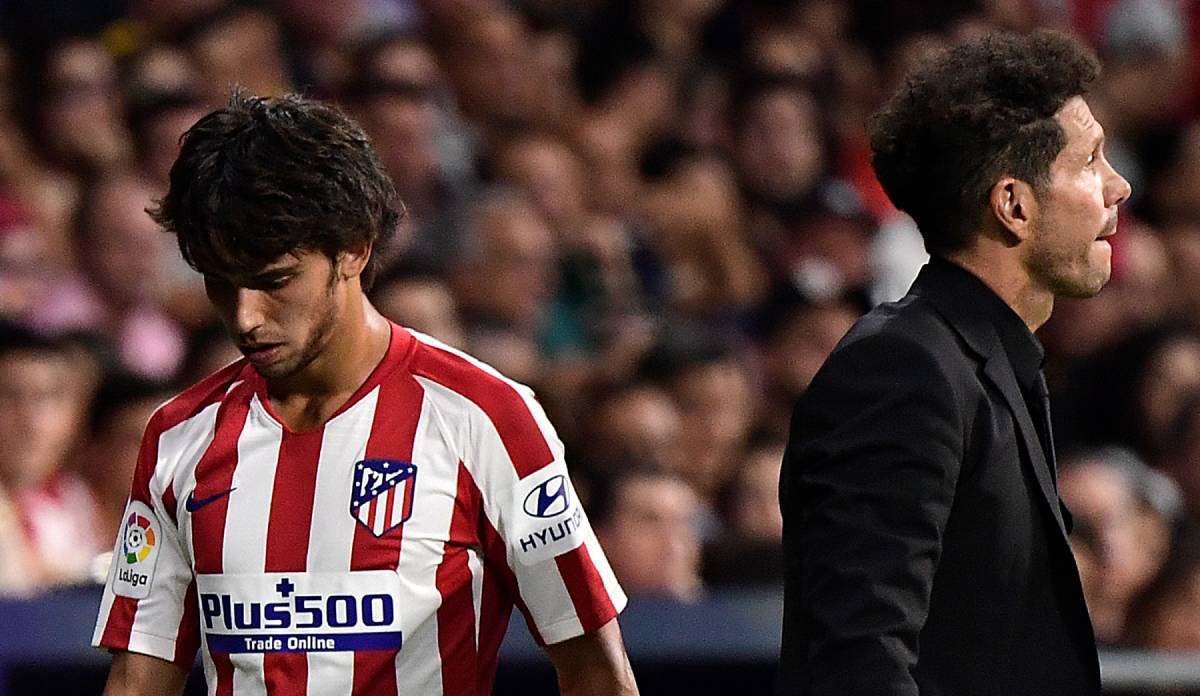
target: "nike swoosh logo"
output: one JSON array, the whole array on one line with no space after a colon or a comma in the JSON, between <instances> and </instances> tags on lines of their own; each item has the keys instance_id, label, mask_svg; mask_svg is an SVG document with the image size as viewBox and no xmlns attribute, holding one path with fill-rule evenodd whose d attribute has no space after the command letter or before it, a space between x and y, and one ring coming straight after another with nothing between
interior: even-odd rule
<instances>
[{"instance_id":1,"label":"nike swoosh logo","mask_svg":"<svg viewBox=\"0 0 1200 696\"><path fill-rule=\"evenodd\" d=\"M188 497L185 502L185 508L189 513L193 513L207 505L216 501L228 495L237 489L235 487L230 489L205 498L197 499L194 496L194 491L189 493Z\"/></svg>"}]
</instances>

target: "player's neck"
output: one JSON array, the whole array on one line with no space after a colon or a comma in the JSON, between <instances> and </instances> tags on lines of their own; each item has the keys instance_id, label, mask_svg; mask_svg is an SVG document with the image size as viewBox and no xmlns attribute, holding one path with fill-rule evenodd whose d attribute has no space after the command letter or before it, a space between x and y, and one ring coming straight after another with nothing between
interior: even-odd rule
<instances>
[{"instance_id":1,"label":"player's neck","mask_svg":"<svg viewBox=\"0 0 1200 696\"><path fill-rule=\"evenodd\" d=\"M268 380L267 389L273 410L292 431L307 431L321 426L358 390L384 358L390 345L391 325L365 298L351 306L332 331L332 338L324 351L299 373L284 379Z\"/></svg>"}]
</instances>

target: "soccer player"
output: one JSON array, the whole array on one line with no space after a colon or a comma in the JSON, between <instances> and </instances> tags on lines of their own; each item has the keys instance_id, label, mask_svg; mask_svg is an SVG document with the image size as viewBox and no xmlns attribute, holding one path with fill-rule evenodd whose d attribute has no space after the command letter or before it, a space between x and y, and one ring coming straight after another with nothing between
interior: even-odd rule
<instances>
[{"instance_id":1,"label":"soccer player","mask_svg":"<svg viewBox=\"0 0 1200 696\"><path fill-rule=\"evenodd\" d=\"M375 269L372 250L388 243L400 218L400 202L362 130L334 108L298 97L260 98L234 94L227 107L206 115L185 134L167 193L151 214L177 237L184 258L203 274L210 300L244 356L157 409L146 430L93 642L116 653L105 694L179 694L199 648L210 694L489 694L500 644L514 603L556 667L563 694L637 694L615 617L626 602L572 489L559 440L530 391L458 351L387 321L363 296Z\"/></svg>"}]
</instances>

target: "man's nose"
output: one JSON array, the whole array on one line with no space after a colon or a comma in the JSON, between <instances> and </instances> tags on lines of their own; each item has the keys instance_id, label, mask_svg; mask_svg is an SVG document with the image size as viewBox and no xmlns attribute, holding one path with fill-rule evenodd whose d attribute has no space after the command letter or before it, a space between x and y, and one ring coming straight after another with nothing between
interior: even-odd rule
<instances>
[{"instance_id":1,"label":"man's nose","mask_svg":"<svg viewBox=\"0 0 1200 696\"><path fill-rule=\"evenodd\" d=\"M261 327L264 321L265 314L263 305L264 301L263 293L252 289L238 288L234 300L233 317L236 329L239 334L249 334Z\"/></svg>"},{"instance_id":2,"label":"man's nose","mask_svg":"<svg viewBox=\"0 0 1200 696\"><path fill-rule=\"evenodd\" d=\"M1107 183L1105 190L1105 202L1107 207L1112 207L1118 205L1127 201L1131 194L1131 184L1113 168L1112 175Z\"/></svg>"}]
</instances>

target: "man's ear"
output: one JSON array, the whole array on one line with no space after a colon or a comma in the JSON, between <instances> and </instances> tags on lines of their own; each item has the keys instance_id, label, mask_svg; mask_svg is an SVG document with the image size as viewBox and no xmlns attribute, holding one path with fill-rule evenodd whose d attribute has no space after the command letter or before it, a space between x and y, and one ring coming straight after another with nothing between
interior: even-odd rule
<instances>
[{"instance_id":1,"label":"man's ear","mask_svg":"<svg viewBox=\"0 0 1200 696\"><path fill-rule=\"evenodd\" d=\"M370 259L373 247L372 242L367 242L361 249L344 251L338 254L335 271L340 279L345 280L361 275Z\"/></svg>"},{"instance_id":2,"label":"man's ear","mask_svg":"<svg viewBox=\"0 0 1200 696\"><path fill-rule=\"evenodd\" d=\"M997 225L1008 236L1011 243L1016 244L1030 237L1032 221L1037 213L1037 201L1032 188L1028 183L1010 176L1003 176L990 189L988 208Z\"/></svg>"}]
</instances>

